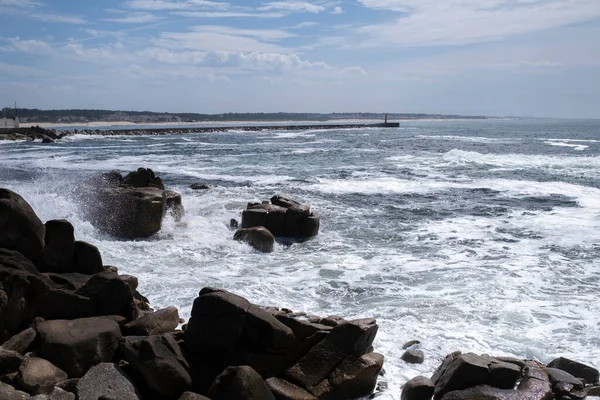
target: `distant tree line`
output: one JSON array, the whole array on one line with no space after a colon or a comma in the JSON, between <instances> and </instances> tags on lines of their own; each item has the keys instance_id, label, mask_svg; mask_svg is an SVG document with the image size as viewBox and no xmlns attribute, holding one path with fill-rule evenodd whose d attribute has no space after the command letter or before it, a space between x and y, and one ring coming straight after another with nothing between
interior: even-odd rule
<instances>
[{"instance_id":1,"label":"distant tree line","mask_svg":"<svg viewBox=\"0 0 600 400\"><path fill-rule=\"evenodd\" d=\"M31 122L104 121L129 119L138 120L146 118L150 120L156 120L160 118L168 120L179 120L185 122L218 121L280 121L284 120L305 121L322 121L340 119L384 119L385 113L289 113L285 112L269 113L231 113L217 114L152 112L148 111L123 111L117 110L83 109L43 110L38 109L18 108L18 118ZM432 119L463 118L482 119L487 118L482 116L470 116L410 113L388 113L388 119ZM0 116L12 117L14 109L9 106L0 111Z\"/></svg>"}]
</instances>

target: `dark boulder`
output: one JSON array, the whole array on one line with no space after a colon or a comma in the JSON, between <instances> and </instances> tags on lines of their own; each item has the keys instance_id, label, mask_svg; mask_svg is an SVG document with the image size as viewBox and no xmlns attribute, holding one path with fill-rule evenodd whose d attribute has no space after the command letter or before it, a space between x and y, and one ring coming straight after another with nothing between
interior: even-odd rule
<instances>
[{"instance_id":1,"label":"dark boulder","mask_svg":"<svg viewBox=\"0 0 600 400\"><path fill-rule=\"evenodd\" d=\"M412 364L422 364L424 361L424 354L422 351L418 350L408 349L401 357L401 359L407 363Z\"/></svg>"},{"instance_id":2,"label":"dark boulder","mask_svg":"<svg viewBox=\"0 0 600 400\"><path fill-rule=\"evenodd\" d=\"M249 366L231 366L224 370L215 380L209 391L208 396L211 400L276 400L261 376Z\"/></svg>"},{"instance_id":3,"label":"dark boulder","mask_svg":"<svg viewBox=\"0 0 600 400\"><path fill-rule=\"evenodd\" d=\"M155 175L154 171L150 169L142 168L138 168L138 170L131 172L125 176L122 180L123 185L129 186L137 188L154 187L163 190L165 189L161 179Z\"/></svg>"},{"instance_id":4,"label":"dark boulder","mask_svg":"<svg viewBox=\"0 0 600 400\"><path fill-rule=\"evenodd\" d=\"M578 362L562 357L550 361L547 366L552 368L556 368L567 372L574 376L585 380L589 384L597 383L599 379L599 371L594 368Z\"/></svg>"},{"instance_id":5,"label":"dark boulder","mask_svg":"<svg viewBox=\"0 0 600 400\"><path fill-rule=\"evenodd\" d=\"M89 368L99 363L111 361L121 337L121 332L117 323L107 318L96 317L72 320L59 320L45 321L36 325L39 337L39 354L67 372L70 378L77 378L83 376Z\"/></svg>"},{"instance_id":6,"label":"dark boulder","mask_svg":"<svg viewBox=\"0 0 600 400\"><path fill-rule=\"evenodd\" d=\"M249 303L246 299L228 292L206 288L201 291L199 296L194 302L191 316L186 331L186 347L191 354L199 358L215 360L215 364L221 370L229 365L249 365L264 376L273 376L282 371L290 361L289 357L294 354L298 343L290 328L278 321L273 315L258 307Z\"/></svg>"},{"instance_id":7,"label":"dark boulder","mask_svg":"<svg viewBox=\"0 0 600 400\"><path fill-rule=\"evenodd\" d=\"M271 204L266 203L249 203L247 207L242 214L242 228L249 228L258 226L262 226L269 230L275 236L282 236L297 239L306 239L314 236L318 234L320 219L316 214L312 213L307 205L302 205L292 200L278 196L274 196L271 200Z\"/></svg>"},{"instance_id":8,"label":"dark boulder","mask_svg":"<svg viewBox=\"0 0 600 400\"><path fill-rule=\"evenodd\" d=\"M52 220L45 223L45 247L43 251L41 262L38 265L38 269L42 272L73 272L73 262L75 242L74 229L70 222L63 220Z\"/></svg>"},{"instance_id":9,"label":"dark boulder","mask_svg":"<svg viewBox=\"0 0 600 400\"><path fill-rule=\"evenodd\" d=\"M195 190L207 190L212 188L214 186L212 185L211 185L203 183L195 183L190 185L190 189Z\"/></svg>"},{"instance_id":10,"label":"dark boulder","mask_svg":"<svg viewBox=\"0 0 600 400\"><path fill-rule=\"evenodd\" d=\"M57 367L47 360L35 357L27 357L20 366L17 377L17 381L21 387L28 391L29 393L36 394L42 390L55 387L54 385L67 379L68 377L66 372Z\"/></svg>"},{"instance_id":11,"label":"dark boulder","mask_svg":"<svg viewBox=\"0 0 600 400\"><path fill-rule=\"evenodd\" d=\"M249 244L256 249L262 252L272 252L273 250L275 239L269 230L261 226L256 227L248 228L238 230L234 235L234 240L243 241Z\"/></svg>"},{"instance_id":12,"label":"dark boulder","mask_svg":"<svg viewBox=\"0 0 600 400\"><path fill-rule=\"evenodd\" d=\"M124 317L129 321L133 320L137 314L137 310L133 302L133 293L130 287L126 282L119 278L118 274L106 271L98 273L92 276L83 287L81 287L75 294L89 298L93 307L94 315L98 316L107 315L120 315Z\"/></svg>"},{"instance_id":13,"label":"dark boulder","mask_svg":"<svg viewBox=\"0 0 600 400\"><path fill-rule=\"evenodd\" d=\"M579 391L584 389L584 384L581 379L577 378L565 371L559 369L546 367L544 370L548 375L551 383L554 386L565 384L569 385L572 390Z\"/></svg>"},{"instance_id":14,"label":"dark boulder","mask_svg":"<svg viewBox=\"0 0 600 400\"><path fill-rule=\"evenodd\" d=\"M175 330L179 324L180 321L178 311L176 307L169 307L164 309L151 313L145 315L140 318L126 324L123 328L124 334L135 336L135 335L146 336L159 335L171 332Z\"/></svg>"},{"instance_id":15,"label":"dark boulder","mask_svg":"<svg viewBox=\"0 0 600 400\"><path fill-rule=\"evenodd\" d=\"M471 353L467 354L458 354L454 353L447 356L442 363L434 373L431 379L435 385L435 390L434 399L440 399L448 392L465 389L475 386L486 384L489 376L489 360Z\"/></svg>"},{"instance_id":16,"label":"dark boulder","mask_svg":"<svg viewBox=\"0 0 600 400\"><path fill-rule=\"evenodd\" d=\"M20 354L25 355L28 350L31 346L35 339L37 334L34 328L28 328L15 335L8 340L0 347L5 350L14 351Z\"/></svg>"},{"instance_id":17,"label":"dark boulder","mask_svg":"<svg viewBox=\"0 0 600 400\"><path fill-rule=\"evenodd\" d=\"M19 353L15 351L0 348L0 375L8 374L16 372L18 370L24 359L24 357Z\"/></svg>"},{"instance_id":18,"label":"dark boulder","mask_svg":"<svg viewBox=\"0 0 600 400\"><path fill-rule=\"evenodd\" d=\"M185 211L184 207L182 203L182 195L174 191L169 190L165 190L166 202L167 211L171 214L176 222L179 222L184 215Z\"/></svg>"},{"instance_id":19,"label":"dark boulder","mask_svg":"<svg viewBox=\"0 0 600 400\"><path fill-rule=\"evenodd\" d=\"M90 275L103 271L103 264L101 255L97 247L84 241L76 241L74 245L73 272Z\"/></svg>"},{"instance_id":20,"label":"dark boulder","mask_svg":"<svg viewBox=\"0 0 600 400\"><path fill-rule=\"evenodd\" d=\"M29 204L19 195L11 190L0 188L0 247L18 251L30 260L35 262L41 257L44 246L45 234L45 226L37 216Z\"/></svg>"},{"instance_id":21,"label":"dark boulder","mask_svg":"<svg viewBox=\"0 0 600 400\"><path fill-rule=\"evenodd\" d=\"M286 379L297 384L318 396L322 389L317 386L323 384L340 363L350 356L358 358L368 353L378 329L374 319L345 322L332 329L323 340L310 349L306 355L286 371L285 375Z\"/></svg>"},{"instance_id":22,"label":"dark boulder","mask_svg":"<svg viewBox=\"0 0 600 400\"><path fill-rule=\"evenodd\" d=\"M146 338L136 337L125 337L120 344L120 350L133 372L133 377L141 391L151 393L151 398L166 398L170 399L179 397L182 393L191 389L192 381L189 372L189 365L184 357L178 344L170 334L159 336L151 336Z\"/></svg>"},{"instance_id":23,"label":"dark boulder","mask_svg":"<svg viewBox=\"0 0 600 400\"><path fill-rule=\"evenodd\" d=\"M30 399L30 395L22 391L17 390L12 386L6 383L0 382L0 399L5 400L3 399L10 400L26 400Z\"/></svg>"},{"instance_id":24,"label":"dark boulder","mask_svg":"<svg viewBox=\"0 0 600 400\"><path fill-rule=\"evenodd\" d=\"M208 398L199 394L192 392L184 392L179 398L178 400L212 400Z\"/></svg>"},{"instance_id":25,"label":"dark boulder","mask_svg":"<svg viewBox=\"0 0 600 400\"><path fill-rule=\"evenodd\" d=\"M300 387L282 379L276 378L270 378L266 380L267 385L271 391L276 400L317 400L317 397L316 397Z\"/></svg>"},{"instance_id":26,"label":"dark boulder","mask_svg":"<svg viewBox=\"0 0 600 400\"><path fill-rule=\"evenodd\" d=\"M328 382L330 390L329 398L342 400L364 396L371 394L376 386L379 374L382 369L384 361L384 356L378 353L368 353L359 357L349 356L338 366L328 378Z\"/></svg>"},{"instance_id":27,"label":"dark boulder","mask_svg":"<svg viewBox=\"0 0 600 400\"><path fill-rule=\"evenodd\" d=\"M404 386L402 390L401 396L401 400L430 400L434 394L435 386L429 378L421 376L418 376L408 381Z\"/></svg>"},{"instance_id":28,"label":"dark boulder","mask_svg":"<svg viewBox=\"0 0 600 400\"><path fill-rule=\"evenodd\" d=\"M117 365L110 363L101 363L91 368L77 383L77 387L78 400L97 400L102 399L135 400L139 400L140 398L135 387L131 381Z\"/></svg>"}]
</instances>

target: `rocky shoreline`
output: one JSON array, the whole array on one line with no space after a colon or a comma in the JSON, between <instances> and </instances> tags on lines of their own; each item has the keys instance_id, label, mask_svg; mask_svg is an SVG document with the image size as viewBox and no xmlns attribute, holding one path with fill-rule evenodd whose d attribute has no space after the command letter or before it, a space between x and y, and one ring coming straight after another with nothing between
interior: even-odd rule
<instances>
[{"instance_id":1,"label":"rocky shoreline","mask_svg":"<svg viewBox=\"0 0 600 400\"><path fill-rule=\"evenodd\" d=\"M233 131L254 132L273 130L293 131L311 129L325 130L338 129L373 128L394 128L399 127L399 123L378 123L374 124L327 124L285 125L227 126L203 127L174 128L114 129L85 129L63 130L59 131L37 127L0 129L0 140L34 140L38 139L46 142L50 142L73 134L112 136L121 135L134 136L157 135L169 135L199 133L209 133Z\"/></svg>"},{"instance_id":2,"label":"rocky shoreline","mask_svg":"<svg viewBox=\"0 0 600 400\"><path fill-rule=\"evenodd\" d=\"M175 306L153 311L148 301L137 289L137 277L120 274L117 267L104 265L100 251L92 244L75 240L73 226L66 220L41 221L24 198L8 189L0 189L0 365L0 399L113 399L312 400L319 399L342 400L368 396L386 395L384 382L379 382L383 373L384 356L374 351L372 345L379 328L374 319L347 320L339 316L320 317L277 307L261 307L233 293L215 288L203 287L194 302L189 321L182 321ZM431 377L417 377L406 383L400 395L402 400L515 399L539 400L560 399L579 399L600 394L598 370L563 357L544 365L536 361L457 352L447 356ZM263 228L273 236L285 235L306 238L317 234L320 220L308 207L283 197L274 196L270 202L250 203L243 213L242 229L251 230L242 238L261 251L263 241L256 242L249 236L254 228ZM123 177L118 173L105 174L101 182L111 192L122 191L128 197L130 192L152 188L161 191L162 207L166 210L166 195L162 181L151 170L139 169ZM421 363L425 355L418 349L419 341L405 344L406 352L401 358L408 363ZM127 225L146 217L136 211ZM125 209L136 209L128 203Z\"/></svg>"}]
</instances>

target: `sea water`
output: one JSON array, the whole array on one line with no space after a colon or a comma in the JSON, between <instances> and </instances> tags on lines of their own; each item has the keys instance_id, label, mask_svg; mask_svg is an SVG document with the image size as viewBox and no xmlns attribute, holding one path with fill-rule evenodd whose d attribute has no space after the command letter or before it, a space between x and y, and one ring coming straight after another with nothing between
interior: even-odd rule
<instances>
[{"instance_id":1,"label":"sea water","mask_svg":"<svg viewBox=\"0 0 600 400\"><path fill-rule=\"evenodd\" d=\"M419 121L402 123L401 129L368 129L200 133L168 136L72 136L49 145L36 142L1 142L0 147L0 186L17 191L30 203L42 220L65 218L74 224L77 238L99 246L106 265L117 265L120 271L140 277L140 290L155 308L176 305L185 319L189 318L192 303L201 288L209 286L230 290L260 305L285 307L320 315L339 315L348 318L376 317L380 327L374 348L386 356L384 378L390 387L381 399L399 399L401 385L418 374L431 375L445 354L458 350L535 359L546 362L557 356L565 356L600 367L600 304L598 297L600 278L600 121L522 120L488 120L480 121ZM167 217L160 232L147 240L123 241L99 233L86 219L72 193L80 181L109 170L131 171L140 167L153 168L168 188L182 193L186 214L179 224ZM228 220L238 218L246 204L268 199L277 193L309 204L321 217L320 235L309 241L290 245L278 244L272 254L261 254L244 244L233 241ZM427 358L423 365L409 365L401 360L403 342L417 338ZM189 185L198 182L215 185L210 190L192 191Z\"/></svg>"}]
</instances>

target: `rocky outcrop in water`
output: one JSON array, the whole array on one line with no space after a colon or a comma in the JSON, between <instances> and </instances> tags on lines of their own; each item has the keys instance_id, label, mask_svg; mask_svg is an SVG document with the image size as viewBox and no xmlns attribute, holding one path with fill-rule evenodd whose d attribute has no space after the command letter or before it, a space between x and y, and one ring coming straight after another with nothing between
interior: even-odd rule
<instances>
[{"instance_id":1,"label":"rocky outcrop in water","mask_svg":"<svg viewBox=\"0 0 600 400\"><path fill-rule=\"evenodd\" d=\"M0 128L0 140L9 140L14 141L21 140L32 141L38 139L45 143L51 143L67 135L67 132L58 132L54 130L49 130L41 128L38 126L32 126L28 128Z\"/></svg>"},{"instance_id":2,"label":"rocky outcrop in water","mask_svg":"<svg viewBox=\"0 0 600 400\"><path fill-rule=\"evenodd\" d=\"M589 394L598 393L598 370L577 362L563 358L555 359L547 365L534 361L503 357L480 356L471 353L463 354L457 352L447 356L430 379L423 377L417 377L407 382L402 391L402 400L479 400L520 400L583 399Z\"/></svg>"},{"instance_id":3,"label":"rocky outcrop in water","mask_svg":"<svg viewBox=\"0 0 600 400\"><path fill-rule=\"evenodd\" d=\"M0 398L15 399L163 399L167 400L186 399L319 399L342 400L368 395L373 391L383 364L383 355L373 352L372 344L379 327L373 319L347 321L339 317L321 318L277 308L262 308L233 293L211 288L203 288L194 302L190 322L178 331L179 317L176 307L153 312L147 301L137 290L137 278L119 274L115 267L104 266L98 249L88 243L76 241L72 226L65 220L49 221L44 225L25 201L16 193L0 189L10 201L0 205L0 302ZM31 235L34 239L26 246L13 238Z\"/></svg>"},{"instance_id":4,"label":"rocky outcrop in water","mask_svg":"<svg viewBox=\"0 0 600 400\"><path fill-rule=\"evenodd\" d=\"M242 213L242 228L249 228L261 226L267 229L276 237L286 237L298 240L303 240L317 235L320 223L320 219L315 213L311 212L309 206L301 204L294 200L280 196L272 196L271 202L253 203L249 203L246 208Z\"/></svg>"},{"instance_id":5,"label":"rocky outcrop in water","mask_svg":"<svg viewBox=\"0 0 600 400\"><path fill-rule=\"evenodd\" d=\"M130 173L124 177L117 171L104 174L83 184L77 191L77 195L85 215L100 231L119 238L132 239L149 237L160 230L165 213L169 211L178 221L182 216L184 211L180 195L176 192L165 190L162 180L150 169L140 168L138 170Z\"/></svg>"}]
</instances>

